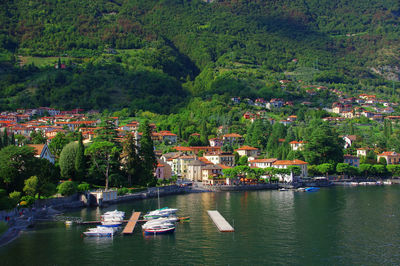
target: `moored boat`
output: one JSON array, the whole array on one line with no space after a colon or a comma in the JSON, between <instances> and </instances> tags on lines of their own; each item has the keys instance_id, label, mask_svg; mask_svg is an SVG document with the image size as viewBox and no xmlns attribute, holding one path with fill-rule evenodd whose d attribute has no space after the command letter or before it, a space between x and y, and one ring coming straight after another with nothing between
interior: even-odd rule
<instances>
[{"instance_id":1,"label":"moored boat","mask_svg":"<svg viewBox=\"0 0 400 266\"><path fill-rule=\"evenodd\" d=\"M86 236L91 237L111 237L115 234L116 230L115 228L111 228L99 226L95 228L89 228L87 232L82 233Z\"/></svg>"},{"instance_id":2,"label":"moored boat","mask_svg":"<svg viewBox=\"0 0 400 266\"><path fill-rule=\"evenodd\" d=\"M309 187L305 188L305 191L308 192L315 192L320 190L320 188L316 187Z\"/></svg>"},{"instance_id":3,"label":"moored boat","mask_svg":"<svg viewBox=\"0 0 400 266\"><path fill-rule=\"evenodd\" d=\"M143 230L145 235L151 235L168 234L173 233L175 230L175 226L173 225L155 225L153 226Z\"/></svg>"}]
</instances>

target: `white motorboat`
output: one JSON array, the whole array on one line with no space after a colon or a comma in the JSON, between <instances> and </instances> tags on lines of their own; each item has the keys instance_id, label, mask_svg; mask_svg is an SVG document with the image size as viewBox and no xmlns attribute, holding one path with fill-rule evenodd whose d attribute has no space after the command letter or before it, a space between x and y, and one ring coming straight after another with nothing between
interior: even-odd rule
<instances>
[{"instance_id":1,"label":"white motorboat","mask_svg":"<svg viewBox=\"0 0 400 266\"><path fill-rule=\"evenodd\" d=\"M116 233L116 229L107 227L97 226L99 227L93 228L89 228L87 232L82 233L86 236L91 237L111 237Z\"/></svg>"}]
</instances>

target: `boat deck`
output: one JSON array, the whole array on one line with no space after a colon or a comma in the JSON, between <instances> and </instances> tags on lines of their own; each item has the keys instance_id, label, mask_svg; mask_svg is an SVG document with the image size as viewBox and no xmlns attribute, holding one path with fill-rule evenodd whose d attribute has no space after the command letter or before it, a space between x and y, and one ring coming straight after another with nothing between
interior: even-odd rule
<instances>
[{"instance_id":1,"label":"boat deck","mask_svg":"<svg viewBox=\"0 0 400 266\"><path fill-rule=\"evenodd\" d=\"M234 229L219 212L215 210L207 210L208 214L215 224L221 233L222 232L234 232Z\"/></svg>"},{"instance_id":2,"label":"boat deck","mask_svg":"<svg viewBox=\"0 0 400 266\"><path fill-rule=\"evenodd\" d=\"M134 212L128 221L127 224L122 232L122 234L132 234L136 225L136 224L138 221L141 213L139 212Z\"/></svg>"}]
</instances>

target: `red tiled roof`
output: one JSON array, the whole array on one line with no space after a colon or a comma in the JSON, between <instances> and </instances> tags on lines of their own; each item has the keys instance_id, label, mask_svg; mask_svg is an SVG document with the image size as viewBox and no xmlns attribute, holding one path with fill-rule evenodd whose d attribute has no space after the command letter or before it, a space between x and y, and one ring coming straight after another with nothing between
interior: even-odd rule
<instances>
[{"instance_id":1,"label":"red tiled roof","mask_svg":"<svg viewBox=\"0 0 400 266\"><path fill-rule=\"evenodd\" d=\"M240 150L259 150L257 148L249 146L243 146L237 149L235 149L235 151Z\"/></svg>"},{"instance_id":2,"label":"red tiled roof","mask_svg":"<svg viewBox=\"0 0 400 266\"><path fill-rule=\"evenodd\" d=\"M249 163L272 163L278 160L275 158L269 158L267 159L260 159L250 160Z\"/></svg>"},{"instance_id":3,"label":"red tiled roof","mask_svg":"<svg viewBox=\"0 0 400 266\"><path fill-rule=\"evenodd\" d=\"M226 138L228 137L232 137L241 138L242 136L236 133L229 133L231 134L226 134L222 136Z\"/></svg>"},{"instance_id":4,"label":"red tiled roof","mask_svg":"<svg viewBox=\"0 0 400 266\"><path fill-rule=\"evenodd\" d=\"M304 165L308 164L308 163L301 160L297 160L297 159L295 160L278 160L273 163L273 165Z\"/></svg>"}]
</instances>

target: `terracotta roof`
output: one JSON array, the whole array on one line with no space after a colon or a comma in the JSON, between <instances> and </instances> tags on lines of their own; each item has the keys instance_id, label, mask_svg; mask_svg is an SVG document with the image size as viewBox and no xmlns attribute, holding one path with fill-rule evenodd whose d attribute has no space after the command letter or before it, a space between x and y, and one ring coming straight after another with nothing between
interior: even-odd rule
<instances>
[{"instance_id":1,"label":"terracotta roof","mask_svg":"<svg viewBox=\"0 0 400 266\"><path fill-rule=\"evenodd\" d=\"M380 154L377 155L379 156L398 156L399 154L395 152L391 151L386 151L388 152L384 152Z\"/></svg>"},{"instance_id":2,"label":"terracotta roof","mask_svg":"<svg viewBox=\"0 0 400 266\"><path fill-rule=\"evenodd\" d=\"M46 144L28 144L28 146L33 147L35 151L36 155L41 155L41 153L45 145Z\"/></svg>"},{"instance_id":3,"label":"terracotta roof","mask_svg":"<svg viewBox=\"0 0 400 266\"><path fill-rule=\"evenodd\" d=\"M226 138L228 137L232 137L241 138L242 136L236 133L229 133L231 134L226 134L222 136Z\"/></svg>"},{"instance_id":4,"label":"terracotta roof","mask_svg":"<svg viewBox=\"0 0 400 266\"><path fill-rule=\"evenodd\" d=\"M308 164L308 163L301 160L297 160L297 159L295 160L278 160L273 163L273 165L304 165Z\"/></svg>"},{"instance_id":5,"label":"terracotta roof","mask_svg":"<svg viewBox=\"0 0 400 266\"><path fill-rule=\"evenodd\" d=\"M267 159L260 159L250 160L249 163L272 163L278 160L275 158L269 158Z\"/></svg>"},{"instance_id":6,"label":"terracotta roof","mask_svg":"<svg viewBox=\"0 0 400 266\"><path fill-rule=\"evenodd\" d=\"M259 149L249 146L243 146L237 149L235 149L235 151L240 150L257 150Z\"/></svg>"},{"instance_id":7,"label":"terracotta roof","mask_svg":"<svg viewBox=\"0 0 400 266\"><path fill-rule=\"evenodd\" d=\"M289 144L303 144L307 142L304 141L293 141L289 142Z\"/></svg>"},{"instance_id":8,"label":"terracotta roof","mask_svg":"<svg viewBox=\"0 0 400 266\"><path fill-rule=\"evenodd\" d=\"M223 169L228 169L233 168L222 164L216 164Z\"/></svg>"}]
</instances>

